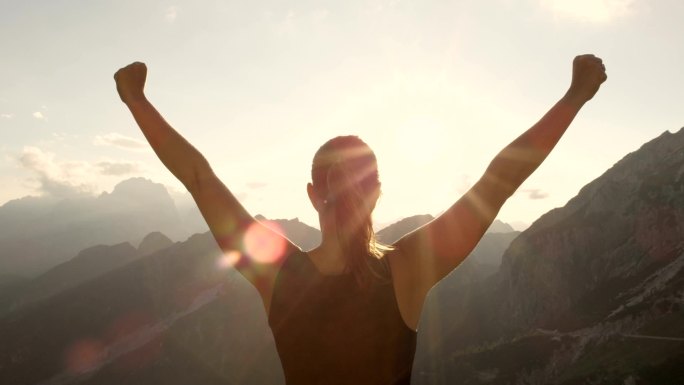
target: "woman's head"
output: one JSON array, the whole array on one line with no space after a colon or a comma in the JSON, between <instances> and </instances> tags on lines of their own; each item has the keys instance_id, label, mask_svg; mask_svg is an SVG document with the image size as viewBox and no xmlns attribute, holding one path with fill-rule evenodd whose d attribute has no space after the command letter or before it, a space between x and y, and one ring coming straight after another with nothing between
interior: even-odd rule
<instances>
[{"instance_id":1,"label":"woman's head","mask_svg":"<svg viewBox=\"0 0 684 385\"><path fill-rule=\"evenodd\" d=\"M312 182L308 187L309 196L319 214L322 232L335 232L340 243L343 252L348 259L348 270L355 274L360 283L365 283L369 277L367 273L373 273L368 268L367 256L380 258L386 248L376 242L372 224L371 215L380 194L380 186L376 157L368 145L356 136L340 136L330 140L321 146L314 156L312 167Z\"/></svg>"}]
</instances>

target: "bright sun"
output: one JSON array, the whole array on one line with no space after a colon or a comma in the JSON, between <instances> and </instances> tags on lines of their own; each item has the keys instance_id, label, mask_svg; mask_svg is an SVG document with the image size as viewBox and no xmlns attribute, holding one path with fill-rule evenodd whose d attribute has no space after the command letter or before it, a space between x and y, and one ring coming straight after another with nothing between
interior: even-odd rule
<instances>
[{"instance_id":1,"label":"bright sun","mask_svg":"<svg viewBox=\"0 0 684 385\"><path fill-rule=\"evenodd\" d=\"M440 123L428 117L417 117L409 120L405 125L398 128L394 139L393 158L419 166L425 166L434 162L437 157L444 149L444 129Z\"/></svg>"}]
</instances>

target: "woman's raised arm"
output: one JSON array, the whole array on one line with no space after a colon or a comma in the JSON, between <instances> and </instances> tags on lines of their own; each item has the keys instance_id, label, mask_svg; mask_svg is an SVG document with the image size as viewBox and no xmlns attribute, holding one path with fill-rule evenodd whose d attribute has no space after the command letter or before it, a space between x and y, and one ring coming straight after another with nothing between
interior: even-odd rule
<instances>
[{"instance_id":1,"label":"woman's raised arm","mask_svg":"<svg viewBox=\"0 0 684 385\"><path fill-rule=\"evenodd\" d=\"M560 139L582 106L593 97L607 77L601 59L591 55L582 55L574 58L572 82L568 92L538 122L502 150L491 162L485 173L471 189L444 213L434 220L397 241L392 259L393 272L400 282L397 287L400 297L407 299L404 304L407 321L417 321L427 292L439 281L459 265L473 250L495 218L503 204L538 167L545 159Z\"/></svg>"},{"instance_id":2,"label":"woman's raised arm","mask_svg":"<svg viewBox=\"0 0 684 385\"><path fill-rule=\"evenodd\" d=\"M159 158L174 176L179 179L192 195L219 246L224 253L229 253L233 256L244 254L243 239L248 229L256 229L256 233L261 237L260 242L267 241L281 243L284 256L297 248L282 235L271 230L254 219L243 207L230 191L216 176L204 156L167 123L161 115L147 99L144 94L147 69L144 63L136 62L118 70L114 76L120 98L126 104L144 135ZM257 288L268 312L274 279L282 258L264 259L259 260L244 255L236 263L236 268Z\"/></svg>"}]
</instances>

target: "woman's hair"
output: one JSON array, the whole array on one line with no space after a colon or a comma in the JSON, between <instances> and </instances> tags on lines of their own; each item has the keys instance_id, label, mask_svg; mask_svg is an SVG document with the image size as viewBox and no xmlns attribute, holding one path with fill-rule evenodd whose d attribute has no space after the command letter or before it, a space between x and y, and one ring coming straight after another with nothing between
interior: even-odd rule
<instances>
[{"instance_id":1,"label":"woman's hair","mask_svg":"<svg viewBox=\"0 0 684 385\"><path fill-rule=\"evenodd\" d=\"M360 286L368 287L373 275L387 277L387 263L371 263L368 257L381 259L385 251L392 249L376 241L371 215L380 194L380 185L376 157L368 145L356 136L340 136L330 140L321 146L314 156L312 167L312 182L317 195L324 199L324 210L333 215L342 250L347 258L347 270L353 274Z\"/></svg>"}]
</instances>

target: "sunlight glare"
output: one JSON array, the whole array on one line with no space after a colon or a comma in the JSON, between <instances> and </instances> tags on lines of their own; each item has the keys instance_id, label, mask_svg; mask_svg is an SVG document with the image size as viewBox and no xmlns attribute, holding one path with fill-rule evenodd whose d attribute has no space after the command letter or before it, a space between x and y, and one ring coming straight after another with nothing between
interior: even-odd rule
<instances>
[{"instance_id":1,"label":"sunlight glare","mask_svg":"<svg viewBox=\"0 0 684 385\"><path fill-rule=\"evenodd\" d=\"M223 254L223 255L218 258L216 263L218 268L223 270L236 265L240 260L242 256L239 251L234 250Z\"/></svg>"},{"instance_id":2,"label":"sunlight glare","mask_svg":"<svg viewBox=\"0 0 684 385\"><path fill-rule=\"evenodd\" d=\"M618 17L628 15L632 10L634 0L543 0L542 4L557 14L585 21L594 22L608 22Z\"/></svg>"},{"instance_id":3,"label":"sunlight glare","mask_svg":"<svg viewBox=\"0 0 684 385\"><path fill-rule=\"evenodd\" d=\"M428 117L413 118L405 125L399 128L395 137L396 148L400 153L401 159L405 160L418 165L426 165L432 163L443 148L445 137L443 128L440 123Z\"/></svg>"},{"instance_id":4,"label":"sunlight glare","mask_svg":"<svg viewBox=\"0 0 684 385\"><path fill-rule=\"evenodd\" d=\"M258 263L271 263L275 262L284 256L286 249L286 241L284 237L278 234L283 232L277 222L267 221L253 223L246 231L244 237L244 242L245 254Z\"/></svg>"}]
</instances>

